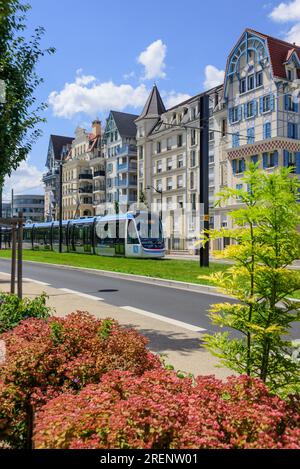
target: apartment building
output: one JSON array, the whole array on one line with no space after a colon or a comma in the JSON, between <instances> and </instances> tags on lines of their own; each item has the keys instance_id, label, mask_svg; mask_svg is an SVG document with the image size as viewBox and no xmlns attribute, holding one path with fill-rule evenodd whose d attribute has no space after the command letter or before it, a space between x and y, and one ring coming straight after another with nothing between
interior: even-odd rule
<instances>
[{"instance_id":1,"label":"apartment building","mask_svg":"<svg viewBox=\"0 0 300 469\"><path fill-rule=\"evenodd\" d=\"M106 162L106 200L107 204L106 211L113 212L118 207L122 206L125 209L137 201L137 157L136 134L136 127L134 123L138 116L136 115L114 111L110 111L104 132L104 141L103 150Z\"/></svg>"},{"instance_id":2,"label":"apartment building","mask_svg":"<svg viewBox=\"0 0 300 469\"><path fill-rule=\"evenodd\" d=\"M73 139L73 137L69 137L56 135L50 135L46 163L47 172L43 176L43 181L45 190L44 217L46 221L50 221L58 219L59 211L59 164L68 154L70 150Z\"/></svg>"},{"instance_id":3,"label":"apartment building","mask_svg":"<svg viewBox=\"0 0 300 469\"><path fill-rule=\"evenodd\" d=\"M44 195L38 195L28 194L26 195L15 195L13 199L13 205L12 216L16 218L21 211L25 221L34 223L39 222L44 222L44 202L45 198Z\"/></svg>"},{"instance_id":4,"label":"apartment building","mask_svg":"<svg viewBox=\"0 0 300 469\"><path fill-rule=\"evenodd\" d=\"M63 163L63 185L62 189L63 207L63 218L68 219L92 216L97 213L99 204L102 204L105 199L105 178L104 159L101 152L101 125L100 121L96 120L92 124L92 132L88 133L85 129L78 127L75 132L75 137L72 142L70 150Z\"/></svg>"},{"instance_id":5,"label":"apartment building","mask_svg":"<svg viewBox=\"0 0 300 469\"><path fill-rule=\"evenodd\" d=\"M139 200L144 200L151 209L162 214L168 249L177 250L183 250L187 249L193 252L196 238L200 231L201 208L199 204L199 182L200 178L199 167L200 144L199 119L199 94L171 108L166 110L156 85L154 85L142 112L136 121L137 129L139 193ZM218 174L218 161L215 157L214 144L214 132L210 130L209 156L210 205L213 209L215 188L218 183L215 178ZM214 129L213 110L221 99L222 87L217 87L209 92L210 112L210 128ZM214 225L214 214L211 213L211 225Z\"/></svg>"},{"instance_id":6,"label":"apartment building","mask_svg":"<svg viewBox=\"0 0 300 469\"><path fill-rule=\"evenodd\" d=\"M300 64L300 47L249 29L246 29L237 42L228 57L225 75L223 99L215 113L216 124L220 129L227 122L228 133L220 137L218 157L220 161L220 186L225 185L235 188L243 188L241 179L247 163L251 161L258 162L260 168L268 172L282 166L292 166L295 174L300 175L300 138L299 131L300 119L298 99L299 92ZM230 227L230 221L227 216L228 209L239 206L240 201L231 199L227 205L216 210L216 220L217 226ZM219 240L218 245L213 247L222 249L228 240Z\"/></svg>"}]
</instances>

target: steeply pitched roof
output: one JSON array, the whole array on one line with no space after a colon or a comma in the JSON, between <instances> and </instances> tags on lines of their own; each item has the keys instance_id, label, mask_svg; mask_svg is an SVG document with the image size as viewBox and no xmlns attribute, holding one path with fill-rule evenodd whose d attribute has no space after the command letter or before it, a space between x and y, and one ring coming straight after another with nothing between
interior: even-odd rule
<instances>
[{"instance_id":1,"label":"steeply pitched roof","mask_svg":"<svg viewBox=\"0 0 300 469\"><path fill-rule=\"evenodd\" d=\"M297 55L300 59L300 47L294 44L289 43L256 31L251 29L246 29L247 32L254 34L266 40L267 46L269 51L272 70L273 70L273 76L276 77L286 79L285 63L287 59L291 52L291 48ZM300 72L298 69L298 78L300 78Z\"/></svg>"},{"instance_id":2,"label":"steeply pitched roof","mask_svg":"<svg viewBox=\"0 0 300 469\"><path fill-rule=\"evenodd\" d=\"M136 137L136 129L135 120L136 120L138 116L133 114L126 113L114 111L111 111L111 115L112 114L119 132L121 136L134 137Z\"/></svg>"},{"instance_id":3,"label":"steeply pitched roof","mask_svg":"<svg viewBox=\"0 0 300 469\"><path fill-rule=\"evenodd\" d=\"M157 118L166 111L165 107L159 92L156 85L154 85L148 98L141 114L138 118L137 121L142 119L145 118Z\"/></svg>"},{"instance_id":4,"label":"steeply pitched roof","mask_svg":"<svg viewBox=\"0 0 300 469\"><path fill-rule=\"evenodd\" d=\"M55 159L60 160L61 156L61 153L63 146L70 144L71 144L74 139L73 137L60 136L56 135L50 135L50 139L52 142Z\"/></svg>"}]
</instances>

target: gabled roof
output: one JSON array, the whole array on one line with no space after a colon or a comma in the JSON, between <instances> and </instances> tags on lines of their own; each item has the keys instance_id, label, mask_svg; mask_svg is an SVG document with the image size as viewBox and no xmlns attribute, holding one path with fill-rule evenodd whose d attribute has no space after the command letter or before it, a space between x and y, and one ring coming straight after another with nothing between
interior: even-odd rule
<instances>
[{"instance_id":1,"label":"gabled roof","mask_svg":"<svg viewBox=\"0 0 300 469\"><path fill-rule=\"evenodd\" d=\"M136 129L135 120L136 120L138 116L133 114L126 113L114 111L110 111L114 119L116 125L121 136L134 137L135 139L136 135Z\"/></svg>"},{"instance_id":2,"label":"gabled roof","mask_svg":"<svg viewBox=\"0 0 300 469\"><path fill-rule=\"evenodd\" d=\"M252 29L247 28L246 31L252 34L254 34L266 40L267 45L269 52L271 65L273 72L274 77L286 79L286 75L285 64L288 58L294 51L300 58L300 47L295 44L292 44L276 38L267 35L256 31ZM300 72L298 69L298 78L300 78Z\"/></svg>"},{"instance_id":3,"label":"gabled roof","mask_svg":"<svg viewBox=\"0 0 300 469\"><path fill-rule=\"evenodd\" d=\"M138 118L137 121L138 121L144 118L157 118L166 111L165 107L159 92L156 85L154 85L148 98L141 114Z\"/></svg>"},{"instance_id":4,"label":"gabled roof","mask_svg":"<svg viewBox=\"0 0 300 469\"><path fill-rule=\"evenodd\" d=\"M61 153L63 146L70 144L68 145L70 145L74 139L73 137L60 136L56 135L50 135L50 139L52 142L53 149L54 153L55 159L60 160L61 158Z\"/></svg>"}]
</instances>

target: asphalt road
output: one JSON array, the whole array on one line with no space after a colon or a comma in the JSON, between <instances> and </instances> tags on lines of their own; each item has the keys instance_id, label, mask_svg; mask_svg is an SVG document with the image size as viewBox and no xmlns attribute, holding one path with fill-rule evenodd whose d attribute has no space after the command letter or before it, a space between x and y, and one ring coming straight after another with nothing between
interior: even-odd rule
<instances>
[{"instance_id":1,"label":"asphalt road","mask_svg":"<svg viewBox=\"0 0 300 469\"><path fill-rule=\"evenodd\" d=\"M229 300L218 296L196 292L186 291L179 289L154 285L128 280L106 277L99 274L83 270L67 270L54 266L39 264L33 264L24 262L23 269L23 276L29 278L45 282L56 288L66 288L102 298L106 303L117 306L129 306L177 320L203 328L209 332L221 330L212 325L207 315L208 310L211 304ZM0 271L5 272L10 272L10 260L0 259ZM300 326L294 326L292 333L292 338L300 338Z\"/></svg>"}]
</instances>

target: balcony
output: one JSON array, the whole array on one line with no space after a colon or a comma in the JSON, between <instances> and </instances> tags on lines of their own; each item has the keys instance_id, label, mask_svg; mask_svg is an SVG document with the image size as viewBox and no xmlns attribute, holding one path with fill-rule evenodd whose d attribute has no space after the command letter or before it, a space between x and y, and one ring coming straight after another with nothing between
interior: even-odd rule
<instances>
[{"instance_id":1,"label":"balcony","mask_svg":"<svg viewBox=\"0 0 300 469\"><path fill-rule=\"evenodd\" d=\"M137 164L135 163L122 163L117 165L117 171L120 172L136 172L137 170Z\"/></svg>"},{"instance_id":2,"label":"balcony","mask_svg":"<svg viewBox=\"0 0 300 469\"><path fill-rule=\"evenodd\" d=\"M128 178L130 179L125 178L123 179L118 179L116 182L118 187L127 187L131 186L136 187L137 185L137 181L136 179Z\"/></svg>"},{"instance_id":3,"label":"balcony","mask_svg":"<svg viewBox=\"0 0 300 469\"><path fill-rule=\"evenodd\" d=\"M93 175L90 173L80 173L79 176L79 180L89 180L93 179Z\"/></svg>"},{"instance_id":4,"label":"balcony","mask_svg":"<svg viewBox=\"0 0 300 469\"><path fill-rule=\"evenodd\" d=\"M103 191L105 191L105 185L98 185L94 187L94 192Z\"/></svg>"},{"instance_id":5,"label":"balcony","mask_svg":"<svg viewBox=\"0 0 300 469\"><path fill-rule=\"evenodd\" d=\"M92 205L92 197L88 197L80 196L80 204L83 205Z\"/></svg>"},{"instance_id":6,"label":"balcony","mask_svg":"<svg viewBox=\"0 0 300 469\"><path fill-rule=\"evenodd\" d=\"M105 171L103 170L97 170L99 171L94 171L94 177L105 176Z\"/></svg>"},{"instance_id":7,"label":"balcony","mask_svg":"<svg viewBox=\"0 0 300 469\"><path fill-rule=\"evenodd\" d=\"M117 150L117 156L125 155L126 154L131 155L129 154L136 155L137 153L137 146L132 144L128 144L123 146Z\"/></svg>"},{"instance_id":8,"label":"balcony","mask_svg":"<svg viewBox=\"0 0 300 469\"><path fill-rule=\"evenodd\" d=\"M92 186L87 186L83 187L80 187L78 190L78 191L80 194L87 193L92 193L93 191L93 190Z\"/></svg>"},{"instance_id":9,"label":"balcony","mask_svg":"<svg viewBox=\"0 0 300 469\"><path fill-rule=\"evenodd\" d=\"M46 172L48 173L43 174L43 181L47 181L57 177L59 174L59 169L57 168L55 169L51 169L53 170Z\"/></svg>"}]
</instances>

